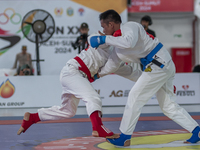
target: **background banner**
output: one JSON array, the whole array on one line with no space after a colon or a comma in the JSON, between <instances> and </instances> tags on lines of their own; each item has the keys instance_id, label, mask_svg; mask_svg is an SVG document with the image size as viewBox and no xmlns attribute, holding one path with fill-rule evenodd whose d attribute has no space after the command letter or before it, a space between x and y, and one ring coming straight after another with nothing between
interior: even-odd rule
<instances>
[{"instance_id":1,"label":"background banner","mask_svg":"<svg viewBox=\"0 0 200 150\"><path fill-rule=\"evenodd\" d=\"M200 17L200 0L195 0L194 5L194 13L199 19Z\"/></svg>"},{"instance_id":2,"label":"background banner","mask_svg":"<svg viewBox=\"0 0 200 150\"><path fill-rule=\"evenodd\" d=\"M194 0L184 0L186 1L180 0L131 0L131 4L128 9L128 12L193 12L194 8ZM195 0L197 1L199 0Z\"/></svg>"},{"instance_id":3,"label":"background banner","mask_svg":"<svg viewBox=\"0 0 200 150\"><path fill-rule=\"evenodd\" d=\"M61 105L61 95L62 91L59 79L59 76L21 76L19 77L0 77L0 108L7 108L30 107L50 107L54 105ZM102 101L103 106L120 106L126 104L129 92L134 84L134 82L119 76L115 75L109 75L99 79L92 83L96 91L100 94ZM177 104L200 104L199 94L200 92L200 74L196 73L185 73L183 74L176 74L174 84L176 86ZM157 99L154 95L148 102L147 105L158 105ZM81 100L79 106L85 106L84 102Z\"/></svg>"},{"instance_id":4,"label":"background banner","mask_svg":"<svg viewBox=\"0 0 200 150\"><path fill-rule=\"evenodd\" d=\"M78 49L74 50L71 45L71 42L75 42L76 38L80 35L78 30L82 22L88 23L89 27L89 34L96 32L99 30L102 31L99 20L99 14L104 11L108 9L115 9L121 16L123 22L127 22L127 2L124 0L115 0L115 3L113 5L113 0L102 0L98 1L90 0L85 1L83 0L16 0L0 0L0 7L0 68L8 69L13 67L15 59L17 53L21 52L22 45L27 45L27 52L31 53L32 59L36 59L35 43L28 41L23 35L21 28L21 22L24 16L30 11L36 9L42 9L50 13L53 17L55 21L55 32L51 39L45 43L41 44L39 49L40 51L40 59L46 60L40 62L41 70L41 75L59 75L60 71L69 59L75 57L78 52ZM36 65L34 61L33 63L34 68L36 72Z\"/></svg>"}]
</instances>

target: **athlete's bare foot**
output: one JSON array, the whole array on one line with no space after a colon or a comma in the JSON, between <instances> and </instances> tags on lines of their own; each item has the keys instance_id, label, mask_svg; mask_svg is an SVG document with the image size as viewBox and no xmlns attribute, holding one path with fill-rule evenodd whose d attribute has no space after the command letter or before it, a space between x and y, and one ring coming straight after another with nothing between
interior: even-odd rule
<instances>
[{"instance_id":1,"label":"athlete's bare foot","mask_svg":"<svg viewBox=\"0 0 200 150\"><path fill-rule=\"evenodd\" d=\"M115 138L119 138L121 136L118 134L114 134L110 136L106 136L105 138L114 139ZM99 133L97 131L93 131L92 134L92 136L97 137L99 137Z\"/></svg>"},{"instance_id":2,"label":"athlete's bare foot","mask_svg":"<svg viewBox=\"0 0 200 150\"><path fill-rule=\"evenodd\" d=\"M182 142L186 144L192 144L190 142L186 141Z\"/></svg>"},{"instance_id":3,"label":"athlete's bare foot","mask_svg":"<svg viewBox=\"0 0 200 150\"><path fill-rule=\"evenodd\" d=\"M111 139L119 138L121 136L118 134L114 134L111 136L106 136L106 138Z\"/></svg>"}]
</instances>

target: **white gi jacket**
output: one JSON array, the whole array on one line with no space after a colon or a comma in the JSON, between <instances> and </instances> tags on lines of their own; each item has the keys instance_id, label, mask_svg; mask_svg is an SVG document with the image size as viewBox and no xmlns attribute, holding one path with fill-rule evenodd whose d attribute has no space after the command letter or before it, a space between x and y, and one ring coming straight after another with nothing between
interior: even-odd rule
<instances>
[{"instance_id":1,"label":"white gi jacket","mask_svg":"<svg viewBox=\"0 0 200 150\"><path fill-rule=\"evenodd\" d=\"M195 127L198 126L197 122L181 107L175 102L176 96L173 91L173 81L175 74L175 67L170 55L168 51L163 47L155 54L157 55L152 57L161 63L165 68L161 68L155 64L150 63L152 70L149 72L143 72L135 84L130 91L125 109L121 123L120 128L121 132L128 135L132 134L134 130L142 109L142 108L155 93L160 107L164 114L170 118L184 128L190 132L192 132ZM115 37L107 35L105 43L107 45L115 46L116 48L115 50L118 57L125 62L134 62L139 63L141 58L145 58L159 43L157 38L152 39L146 32L143 27L139 23L133 22L128 22L120 26L122 36ZM109 66L110 61L112 62L113 60L108 59L107 64L101 69L100 74L106 70L106 66Z\"/></svg>"},{"instance_id":2,"label":"white gi jacket","mask_svg":"<svg viewBox=\"0 0 200 150\"><path fill-rule=\"evenodd\" d=\"M149 36L146 32L141 24L134 22L128 22L120 26L122 36L116 37L110 36L106 36L106 43L107 45L111 45L116 47L115 51L116 51L118 57L125 62L132 63L132 62L136 63L140 63L140 58L144 58L145 57L157 46L159 42L158 38L153 39L149 37ZM171 59L171 57L168 51L164 48L162 48L156 55L166 62L166 63L170 61ZM109 61L106 63L110 63Z\"/></svg>"},{"instance_id":3,"label":"white gi jacket","mask_svg":"<svg viewBox=\"0 0 200 150\"><path fill-rule=\"evenodd\" d=\"M43 108L38 110L39 116L42 121L49 120L56 120L68 118L73 117L76 113L76 112L80 99L84 101L86 105L86 109L89 116L95 111L102 111L102 102L99 94L95 90L88 80L85 73L84 73L79 70L80 64L73 58L68 61L61 71L60 78L62 89L62 97L61 95L62 102L61 106L53 106L49 108ZM81 53L77 55L84 63L90 71L92 77L104 66L108 59L110 60L110 66L107 66L104 70L104 74L115 73L129 79L133 81L137 80L141 74L141 70L137 70L133 71L131 66L127 65L120 60L117 56L112 46L107 46L103 45L96 49L90 47L86 50L82 50ZM113 72L109 71L112 70Z\"/></svg>"}]
</instances>

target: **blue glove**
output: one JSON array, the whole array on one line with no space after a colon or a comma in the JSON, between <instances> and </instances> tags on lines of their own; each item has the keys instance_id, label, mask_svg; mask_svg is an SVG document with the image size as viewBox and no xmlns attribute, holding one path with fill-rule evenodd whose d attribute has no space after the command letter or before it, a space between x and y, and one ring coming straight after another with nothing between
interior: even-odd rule
<instances>
[{"instance_id":1,"label":"blue glove","mask_svg":"<svg viewBox=\"0 0 200 150\"><path fill-rule=\"evenodd\" d=\"M107 36L92 36L90 39L90 41L91 47L96 48L100 45L105 43L106 37Z\"/></svg>"},{"instance_id":2,"label":"blue glove","mask_svg":"<svg viewBox=\"0 0 200 150\"><path fill-rule=\"evenodd\" d=\"M97 75L97 74L94 75L94 80L100 79L99 78Z\"/></svg>"}]
</instances>

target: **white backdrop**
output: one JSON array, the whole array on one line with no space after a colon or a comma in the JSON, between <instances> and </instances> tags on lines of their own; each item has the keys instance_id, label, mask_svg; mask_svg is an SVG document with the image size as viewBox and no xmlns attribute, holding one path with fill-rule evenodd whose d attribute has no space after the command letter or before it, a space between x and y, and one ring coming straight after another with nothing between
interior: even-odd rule
<instances>
[{"instance_id":1,"label":"white backdrop","mask_svg":"<svg viewBox=\"0 0 200 150\"><path fill-rule=\"evenodd\" d=\"M19 76L17 77L0 77L0 108L8 108L13 107L11 108L26 107L49 107L55 105L61 105L61 98L60 100L62 90L60 85L59 76ZM104 106L116 106L125 105L127 100L128 94L131 88L135 83L129 80L122 77L115 75L109 75L97 80L92 84L96 90L102 98L102 102ZM182 104L200 104L200 73L186 73L184 74L176 74L175 78L174 83L177 89L177 103ZM148 101L147 105L156 105L158 104L155 96ZM86 106L81 100L79 106ZM7 99L5 93L7 93Z\"/></svg>"},{"instance_id":2,"label":"white backdrop","mask_svg":"<svg viewBox=\"0 0 200 150\"><path fill-rule=\"evenodd\" d=\"M60 71L67 61L71 58L75 57L78 51L73 49L71 46L71 42L74 42L79 34L77 30L82 22L87 22L89 26L89 34L96 32L99 30L102 31L99 20L99 14L104 11L108 9L114 9L120 13L123 22L127 22L127 14L126 1L122 0L116 0L114 6L112 0L104 0L98 1L88 0L86 1L76 0L15 0L0 0L0 69L5 68L5 69L12 68L14 63L15 57L17 53L21 52L22 45L27 45L28 52L32 54L32 59L36 59L35 50L35 44L29 41L23 37L23 33L21 31L21 22L24 16L30 11L36 9L42 9L50 13L53 17L56 25L55 32L52 38L44 44L40 46L40 59L44 59L44 62L40 62L42 75L59 75ZM4 49L3 48L10 45L10 41L3 38L6 37L12 37L17 36L21 38L21 40L10 48ZM35 61L33 64L35 69L36 69Z\"/></svg>"}]
</instances>

